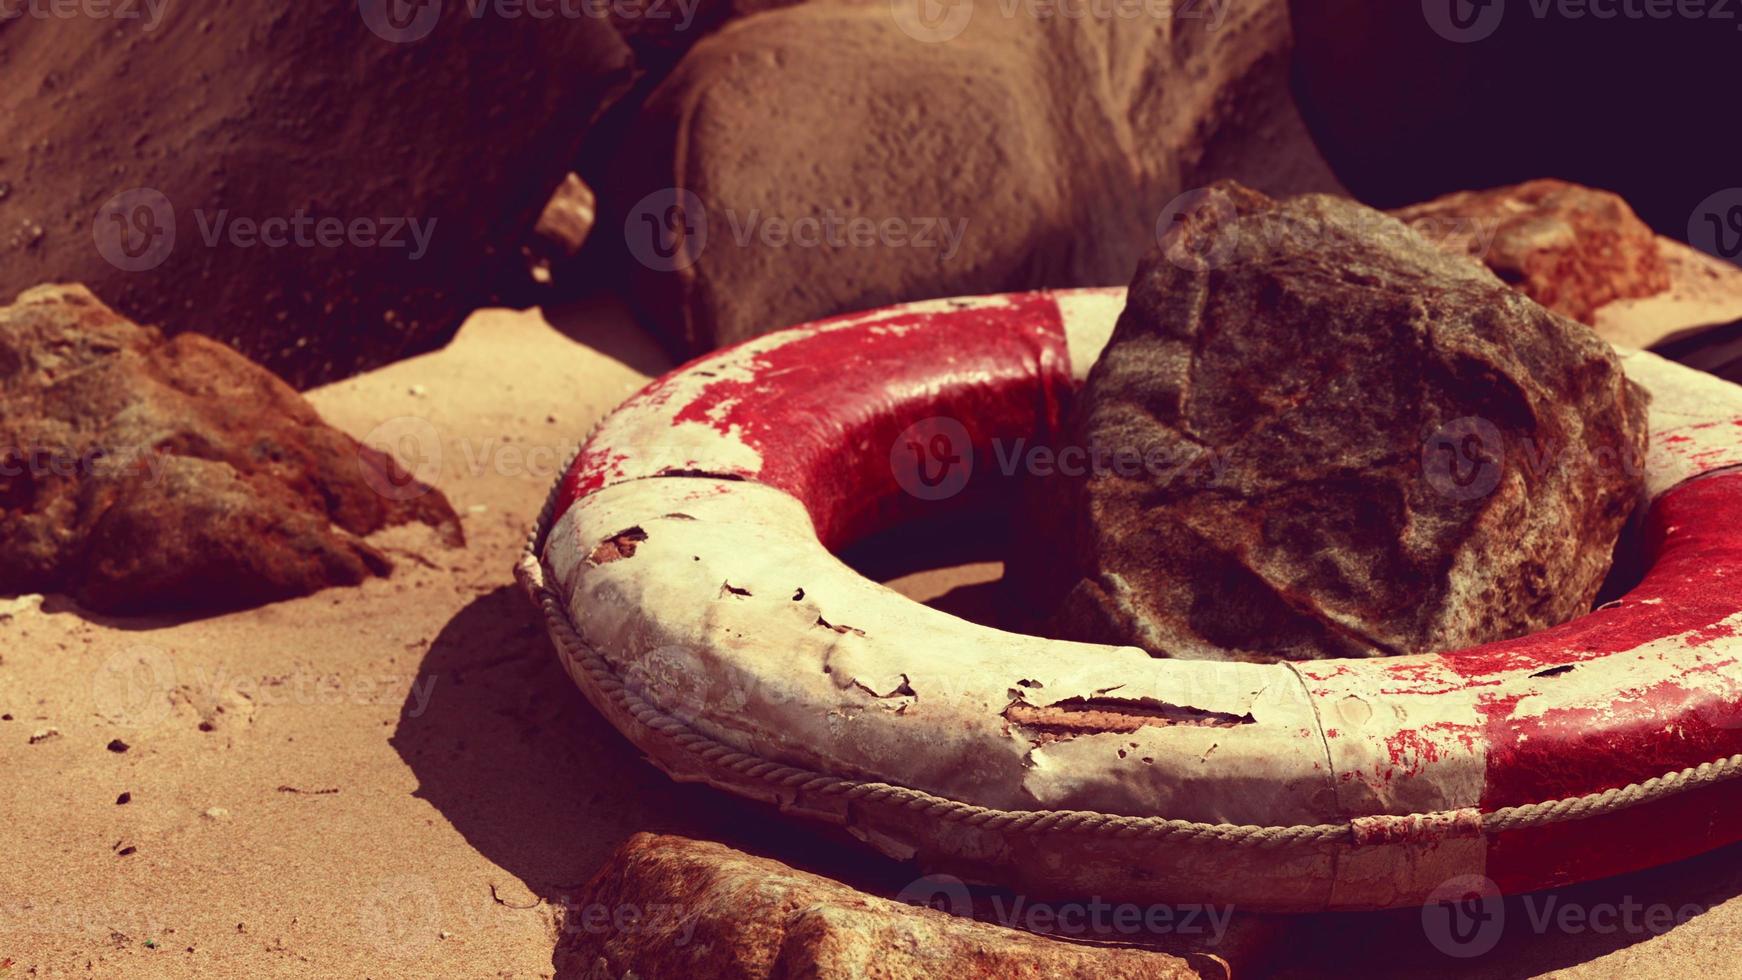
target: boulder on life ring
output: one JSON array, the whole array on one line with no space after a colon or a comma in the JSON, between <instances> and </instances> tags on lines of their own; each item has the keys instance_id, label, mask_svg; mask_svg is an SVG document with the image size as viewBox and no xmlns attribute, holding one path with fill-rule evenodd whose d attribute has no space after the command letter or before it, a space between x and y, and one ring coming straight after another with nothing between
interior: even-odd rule
<instances>
[{"instance_id":1,"label":"boulder on life ring","mask_svg":"<svg viewBox=\"0 0 1742 980\"><path fill-rule=\"evenodd\" d=\"M1123 289L1029 293L910 304L798 326L712 354L655 381L603 420L554 489L517 572L547 623L567 670L593 704L664 771L844 826L885 853L1037 894L1090 894L1123 901L1230 903L1278 912L1419 905L1450 879L1481 875L1508 893L1556 886L1676 860L1742 836L1742 486L1742 389L1643 352L1622 351L1626 372L1652 392L1645 578L1621 599L1547 632L1459 651L1391 658L1264 664L1153 659L1139 650L1050 640L973 624L908 599L852 571L830 551L931 508L972 505L999 443L1055 431L1062 401L1087 374L1123 306ZM1066 738L1025 723L1037 709L1083 715Z\"/></svg>"}]
</instances>

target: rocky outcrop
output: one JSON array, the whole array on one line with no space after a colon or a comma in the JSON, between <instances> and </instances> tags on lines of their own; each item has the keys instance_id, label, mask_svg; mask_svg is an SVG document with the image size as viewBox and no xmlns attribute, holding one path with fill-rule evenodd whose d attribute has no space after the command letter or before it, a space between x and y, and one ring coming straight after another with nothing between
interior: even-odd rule
<instances>
[{"instance_id":1,"label":"rocky outcrop","mask_svg":"<svg viewBox=\"0 0 1742 980\"><path fill-rule=\"evenodd\" d=\"M1069 637L1135 644L1161 656L1256 660L1377 655L1456 648L1539 630L1586 611L1610 566L1613 545L1640 492L1646 434L1644 393L1625 378L1611 348L1594 333L1512 291L1476 262L1441 251L1391 218L1346 200L1313 194L1279 204L1238 186L1221 186L1196 201L1138 270L1126 308L1082 395L1069 438L1107 461L1053 487L1074 525L1033 560L1068 570L1054 582L1065 597L1057 628Z\"/></svg>"},{"instance_id":2,"label":"rocky outcrop","mask_svg":"<svg viewBox=\"0 0 1742 980\"><path fill-rule=\"evenodd\" d=\"M641 317L681 353L694 353L812 318L906 300L1046 286L1123 283L1148 247L1169 201L1213 172L1288 193L1336 186L1308 139L1285 86L1289 27L1284 3L1161 5L1116 17L1046 16L1057 5L977 1L950 5L816 2L776 9L731 22L695 45L644 104L600 189L600 229L623 251L631 297Z\"/></svg>"},{"instance_id":3,"label":"rocky outcrop","mask_svg":"<svg viewBox=\"0 0 1742 980\"><path fill-rule=\"evenodd\" d=\"M154 2L75 5L9 4L0 15L0 114L7 138L0 154L0 296L49 280L86 282L124 314L175 333L192 329L223 341L301 388L438 346L486 295L494 274L520 273L518 248L571 161L591 122L632 80L632 53L606 16L581 4L560 5L573 15L534 16L556 4L354 2L293 4L246 0L217 7Z\"/></svg>"},{"instance_id":4,"label":"rocky outcrop","mask_svg":"<svg viewBox=\"0 0 1742 980\"><path fill-rule=\"evenodd\" d=\"M1617 195L1556 180L1544 179L1492 190L1459 192L1395 211L1394 215L1439 245L1483 261L1498 276L1544 306L1585 323L1594 325L1597 309L1617 300L1649 297L1670 289L1670 269L1659 251L1657 237Z\"/></svg>"},{"instance_id":5,"label":"rocky outcrop","mask_svg":"<svg viewBox=\"0 0 1742 980\"><path fill-rule=\"evenodd\" d=\"M454 544L461 543L459 522L442 494L412 479L389 457L324 424L307 402L272 374L221 344L193 332L170 338L118 316L81 286L46 286L27 291L0 312L0 593L68 592L89 608L108 612L201 611L245 606L357 582L391 571L387 557L357 537L397 523L421 522L438 528Z\"/></svg>"},{"instance_id":6,"label":"rocky outcrop","mask_svg":"<svg viewBox=\"0 0 1742 980\"><path fill-rule=\"evenodd\" d=\"M626 977L706 977L730 980L801 977L958 978L1059 978L1159 980L1228 976L1226 963L1210 955L1177 956L1157 951L1050 938L929 908L873 897L836 882L716 844L662 835L638 834L631 838L568 906L557 959L559 975L614 980Z\"/></svg>"}]
</instances>

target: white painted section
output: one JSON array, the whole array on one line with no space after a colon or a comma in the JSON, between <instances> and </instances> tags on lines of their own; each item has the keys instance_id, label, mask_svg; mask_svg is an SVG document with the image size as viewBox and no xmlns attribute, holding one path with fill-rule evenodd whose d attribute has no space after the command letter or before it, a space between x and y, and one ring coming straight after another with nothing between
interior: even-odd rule
<instances>
[{"instance_id":1,"label":"white painted section","mask_svg":"<svg viewBox=\"0 0 1742 980\"><path fill-rule=\"evenodd\" d=\"M1073 378L1083 382L1106 345L1125 305L1127 290L1122 287L1062 290L1053 293L1065 327Z\"/></svg>"}]
</instances>

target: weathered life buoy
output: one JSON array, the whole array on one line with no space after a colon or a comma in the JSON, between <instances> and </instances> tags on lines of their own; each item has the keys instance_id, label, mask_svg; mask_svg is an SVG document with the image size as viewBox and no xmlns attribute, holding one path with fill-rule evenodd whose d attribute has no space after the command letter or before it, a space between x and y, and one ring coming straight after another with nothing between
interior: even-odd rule
<instances>
[{"instance_id":1,"label":"weathered life buoy","mask_svg":"<svg viewBox=\"0 0 1742 980\"><path fill-rule=\"evenodd\" d=\"M602 422L554 489L518 570L573 678L602 713L666 772L840 824L886 853L1037 894L1093 895L1125 901L1212 902L1275 910L1360 909L1421 903L1451 878L1484 875L1507 893L1557 886L1679 859L1742 838L1742 474L1742 443L1742 389L1643 352L1622 352L1626 372L1652 392L1646 577L1623 598L1555 630L1461 651L1384 659L1258 664L1154 659L1137 650L1048 640L975 625L910 600L853 572L829 551L922 511L972 502L971 470L996 468L995 447L1051 430L1063 396L1087 374L1123 305L1122 289L1043 292L911 304L797 326L702 358L649 385ZM1067 738L1046 737L1022 724L1022 709L1101 712Z\"/></svg>"}]
</instances>

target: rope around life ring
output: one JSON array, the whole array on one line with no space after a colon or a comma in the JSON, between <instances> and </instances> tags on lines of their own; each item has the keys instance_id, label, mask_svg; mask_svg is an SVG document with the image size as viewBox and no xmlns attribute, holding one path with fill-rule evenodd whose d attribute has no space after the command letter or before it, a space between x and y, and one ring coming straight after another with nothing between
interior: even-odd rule
<instances>
[{"instance_id":1,"label":"rope around life ring","mask_svg":"<svg viewBox=\"0 0 1742 980\"><path fill-rule=\"evenodd\" d=\"M1656 568L1620 607L1522 640L1422 658L1279 665L1293 694L1275 697L1257 665L1163 663L1193 682L1177 686L1209 703L1231 698L1280 723L1213 776L1182 762L1149 770L1148 798L1126 773L1014 786L905 764L898 728L910 707L923 733L934 677L902 678L917 693L893 709L859 632L794 630L789 603L749 616L730 575L786 567L818 588L852 593L827 608L852 610L858 596L883 637L1018 644L1017 663L1048 655L1108 658L1102 677L1137 663L1109 649L1016 637L958 621L940 633L935 614L860 579L822 550L874 527L865 500L899 500L887 476L841 471L826 443L869 430L894 431L943 405L1014 432L1091 364L1117 313L1120 290L1081 290L909 305L795 328L710 356L655 382L602 423L552 490L517 569L573 677L596 707L667 772L840 823L886 852L1018 887L1172 901L1228 901L1269 909L1364 908L1417 903L1455 874L1486 874L1509 892L1597 877L1742 838L1742 822L1706 820L1707 829L1650 849L1591 846L1631 835L1630 816L1742 788L1742 671L1734 667L1742 592L1687 583L1687 565L1742 574L1742 539L1723 526L1726 510L1742 518L1742 474L1705 474L1742 463L1742 391L1644 354L1626 354L1629 372L1663 395L1653 411ZM1661 694L1648 711L1616 714L1613 735L1650 749L1643 761L1684 762L1578 793L1507 799L1553 779L1531 778L1530 755L1483 750L1484 779L1470 787L1470 725L1424 715L1438 685L1493 688L1520 703L1566 696L1554 683L1570 667L1660 665L1659 685L1685 678L1654 643L1688 647L1707 682L1682 690L1683 719ZM815 383L784 358L821 343L849 361L862 392L916 390L920 398L854 398L831 383L837 414L819 425L815 407L768 389ZM1345 736L1335 727L1349 696L1398 711L1396 731ZM807 647L855 677L823 686L782 682ZM812 414L775 425L741 409L763 399ZM631 526L643 535L628 556L596 555L598 543ZM1683 721L1687 738L1639 738L1637 719ZM947 708L992 709L1005 692L949 692ZM713 594L665 604L658 597L710 581L717 570L729 575ZM717 535L681 543L660 572L665 537L708 528ZM1106 807L1007 806L1010 801L1101 799ZM1335 817L1313 821L1226 819L1317 810ZM960 389L914 381L926 373L973 379ZM954 357L914 357L915 342L958 351ZM1331 792L1299 793L1313 768ZM855 713L832 741L822 720ZM974 747L1012 736L981 726ZM773 549L774 560L742 564L757 548ZM766 639L746 638L742 624L766 626ZM1694 531L1679 522L1717 507ZM1161 814L1170 799L1199 813ZM965 754L934 738L946 758ZM1446 666L1462 656L1468 676Z\"/></svg>"}]
</instances>

